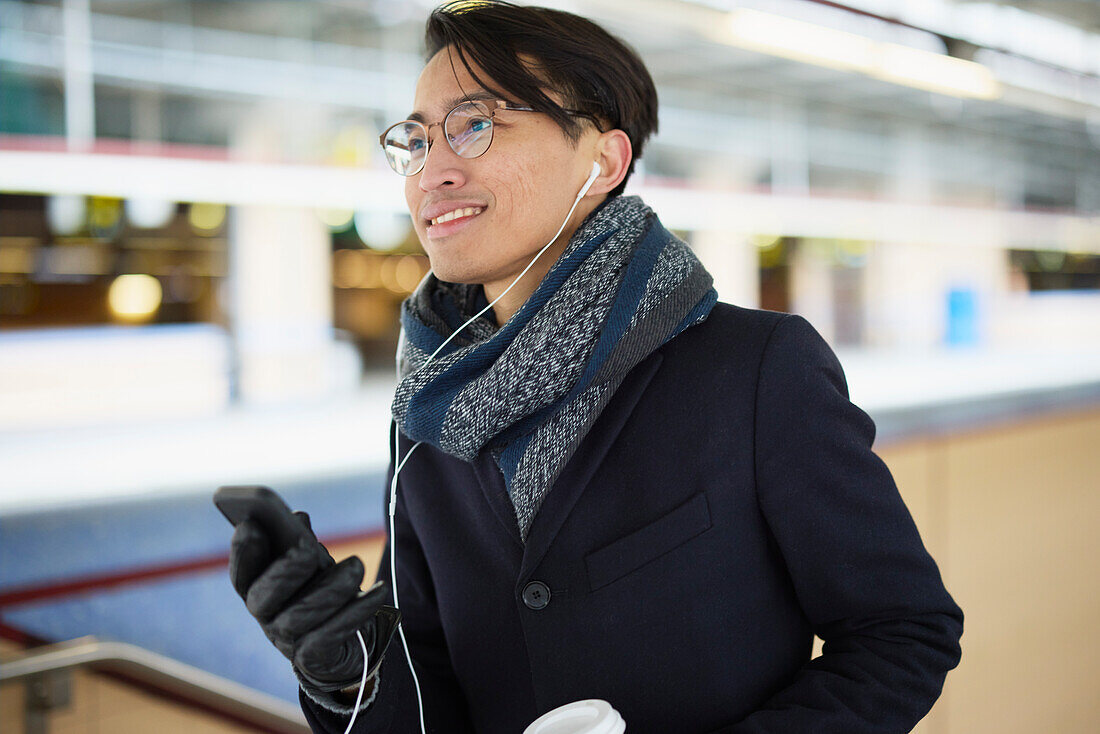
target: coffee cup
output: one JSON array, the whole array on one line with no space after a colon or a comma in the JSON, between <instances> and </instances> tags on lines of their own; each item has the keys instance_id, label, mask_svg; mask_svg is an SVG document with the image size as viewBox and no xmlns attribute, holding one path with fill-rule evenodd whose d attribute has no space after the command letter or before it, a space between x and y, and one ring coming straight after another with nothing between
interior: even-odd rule
<instances>
[{"instance_id":1,"label":"coffee cup","mask_svg":"<svg viewBox=\"0 0 1100 734\"><path fill-rule=\"evenodd\" d=\"M625 734L625 723L622 717L607 701L598 699L589 699L571 703L554 709L539 717L524 730L524 734Z\"/></svg>"}]
</instances>

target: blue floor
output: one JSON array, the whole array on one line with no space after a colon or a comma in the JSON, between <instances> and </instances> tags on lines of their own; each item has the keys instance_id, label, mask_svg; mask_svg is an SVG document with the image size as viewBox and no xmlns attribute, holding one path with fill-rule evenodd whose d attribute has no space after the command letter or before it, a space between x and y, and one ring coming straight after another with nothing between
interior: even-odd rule
<instances>
[{"instance_id":1,"label":"blue floor","mask_svg":"<svg viewBox=\"0 0 1100 734\"><path fill-rule=\"evenodd\" d=\"M85 635L132 643L287 700L297 702L297 684L287 660L271 646L230 585L224 568L0 609L0 618L11 626L55 642ZM211 494L114 503L42 513L0 516L0 590L72 579L227 554L232 529L211 502ZM275 486L292 508L308 511L315 531L321 538L383 529L384 477L380 473Z\"/></svg>"}]
</instances>

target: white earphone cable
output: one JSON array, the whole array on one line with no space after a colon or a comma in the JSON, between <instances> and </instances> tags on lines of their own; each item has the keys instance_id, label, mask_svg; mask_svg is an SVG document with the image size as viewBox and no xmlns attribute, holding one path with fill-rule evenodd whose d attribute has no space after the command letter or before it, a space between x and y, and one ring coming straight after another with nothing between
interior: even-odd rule
<instances>
[{"instance_id":1,"label":"white earphone cable","mask_svg":"<svg viewBox=\"0 0 1100 734\"><path fill-rule=\"evenodd\" d=\"M367 675L369 668L369 662L367 648L360 630L356 630L356 636L361 647L364 658L364 662L363 671L353 710L353 714L345 731L344 734L350 734L351 730L356 718L356 713L358 710L362 700L366 683Z\"/></svg>"},{"instance_id":2,"label":"white earphone cable","mask_svg":"<svg viewBox=\"0 0 1100 734\"><path fill-rule=\"evenodd\" d=\"M594 162L591 173L578 193L568 213L558 230L549 242L541 248L531 261L509 286L490 303L464 323L433 351L423 365L430 363L449 342L479 317L491 308L518 283L547 249L555 242L571 218L577 206L601 172L598 163ZM396 466L391 481L388 506L390 551L390 577L395 609L399 609L396 567L396 547L394 543L394 519L396 511L396 498L399 473L413 452L423 442L416 442ZM403 623L399 623L398 631L413 679L418 701L421 734L426 734L422 694L404 633ZM364 655L364 670L356 702L345 734L349 734L358 714L368 669L366 647L361 634L357 631ZM394 457L399 454L398 430L394 430ZM399 338L398 359L401 351L399 342L405 338L403 328Z\"/></svg>"}]
</instances>

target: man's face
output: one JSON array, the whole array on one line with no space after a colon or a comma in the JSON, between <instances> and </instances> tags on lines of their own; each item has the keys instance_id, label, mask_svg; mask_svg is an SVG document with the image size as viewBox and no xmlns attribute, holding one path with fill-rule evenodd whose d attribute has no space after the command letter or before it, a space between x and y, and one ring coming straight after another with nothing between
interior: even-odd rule
<instances>
[{"instance_id":1,"label":"man's face","mask_svg":"<svg viewBox=\"0 0 1100 734\"><path fill-rule=\"evenodd\" d=\"M547 115L535 112L499 110L494 117L493 143L485 154L472 160L457 156L447 143L440 125L430 129L432 144L421 173L406 178L405 195L415 228L436 276L442 281L485 284L488 296L498 293L514 279L557 231L592 167L595 130L589 127L575 145ZM439 121L468 95L484 93L455 53L452 66L450 49L443 49L427 63L416 86L414 110L428 124ZM564 249L583 216L599 202L595 200L579 207L554 246L544 253L530 275L543 275ZM453 210L458 212L452 221L431 223ZM522 106L526 100L506 100Z\"/></svg>"}]
</instances>

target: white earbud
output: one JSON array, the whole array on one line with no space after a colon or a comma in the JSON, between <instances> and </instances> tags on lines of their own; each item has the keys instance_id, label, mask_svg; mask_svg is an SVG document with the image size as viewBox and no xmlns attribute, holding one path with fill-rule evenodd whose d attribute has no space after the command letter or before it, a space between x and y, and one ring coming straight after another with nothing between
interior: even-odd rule
<instances>
[{"instance_id":1,"label":"white earbud","mask_svg":"<svg viewBox=\"0 0 1100 734\"><path fill-rule=\"evenodd\" d=\"M602 173L602 171L598 163L594 161L592 165L592 171L577 195L578 200L584 196L595 181Z\"/></svg>"}]
</instances>

